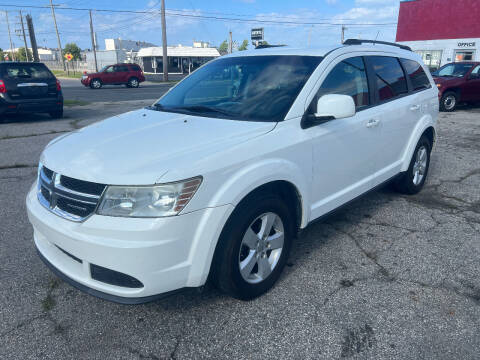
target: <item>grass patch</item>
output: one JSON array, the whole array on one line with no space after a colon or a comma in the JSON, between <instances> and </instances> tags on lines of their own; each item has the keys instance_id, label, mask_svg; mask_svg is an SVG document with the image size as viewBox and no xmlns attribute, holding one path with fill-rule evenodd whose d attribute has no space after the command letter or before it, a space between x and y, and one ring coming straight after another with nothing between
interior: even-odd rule
<instances>
[{"instance_id":1,"label":"grass patch","mask_svg":"<svg viewBox=\"0 0 480 360\"><path fill-rule=\"evenodd\" d=\"M90 104L89 102L80 100L64 100L64 106L84 106Z\"/></svg>"},{"instance_id":2,"label":"grass patch","mask_svg":"<svg viewBox=\"0 0 480 360\"><path fill-rule=\"evenodd\" d=\"M73 71L69 71L69 73L65 72L67 71L57 70L52 70L52 73L57 77L65 77L70 78L79 79L82 77L83 73L79 71L76 71L74 75Z\"/></svg>"}]
</instances>

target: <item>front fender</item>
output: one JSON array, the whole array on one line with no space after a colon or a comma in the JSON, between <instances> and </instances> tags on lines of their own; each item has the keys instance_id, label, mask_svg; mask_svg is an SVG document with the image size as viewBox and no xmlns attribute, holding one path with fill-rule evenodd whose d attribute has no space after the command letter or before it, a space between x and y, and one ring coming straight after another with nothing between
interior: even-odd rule
<instances>
[{"instance_id":1,"label":"front fender","mask_svg":"<svg viewBox=\"0 0 480 360\"><path fill-rule=\"evenodd\" d=\"M308 223L309 213L308 201L309 197L308 183L311 175L294 163L284 159L275 158L273 159L266 159L241 168L231 175L222 185L211 199L211 204L225 204L229 203L235 206L252 191L261 186L270 182L277 181L285 181L291 183L296 189L301 200L302 216L301 227L304 227Z\"/></svg>"}]
</instances>

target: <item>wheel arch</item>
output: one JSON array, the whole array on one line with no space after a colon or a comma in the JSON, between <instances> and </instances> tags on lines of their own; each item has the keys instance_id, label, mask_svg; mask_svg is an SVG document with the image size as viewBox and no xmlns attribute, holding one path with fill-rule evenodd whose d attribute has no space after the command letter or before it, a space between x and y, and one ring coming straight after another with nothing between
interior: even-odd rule
<instances>
[{"instance_id":1,"label":"wheel arch","mask_svg":"<svg viewBox=\"0 0 480 360\"><path fill-rule=\"evenodd\" d=\"M432 149L434 148L436 140L436 129L432 117L429 115L422 118L417 125L411 136L410 140L408 144L404 153L401 171L402 172L406 171L408 168L416 146L420 138L424 135L428 137L431 143Z\"/></svg>"}]
</instances>

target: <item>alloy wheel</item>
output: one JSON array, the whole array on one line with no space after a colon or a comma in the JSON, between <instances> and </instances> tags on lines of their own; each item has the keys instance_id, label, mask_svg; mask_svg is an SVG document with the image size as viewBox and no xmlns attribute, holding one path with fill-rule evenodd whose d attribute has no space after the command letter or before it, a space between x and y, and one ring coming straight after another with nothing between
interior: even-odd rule
<instances>
[{"instance_id":1,"label":"alloy wheel","mask_svg":"<svg viewBox=\"0 0 480 360\"><path fill-rule=\"evenodd\" d=\"M454 95L449 95L444 98L444 106L446 110L451 110L455 107L456 103L456 99Z\"/></svg>"},{"instance_id":2,"label":"alloy wheel","mask_svg":"<svg viewBox=\"0 0 480 360\"><path fill-rule=\"evenodd\" d=\"M427 151L426 147L422 145L418 150L416 156L415 162L413 166L413 182L415 186L418 186L422 181L425 175L427 164Z\"/></svg>"},{"instance_id":3,"label":"alloy wheel","mask_svg":"<svg viewBox=\"0 0 480 360\"><path fill-rule=\"evenodd\" d=\"M276 213L268 212L257 217L250 225L247 229L242 239L239 256L239 265L240 273L244 280L249 283L254 284L264 281L270 275L277 265L281 255L284 244L284 235L285 237L284 225L280 217Z\"/></svg>"}]
</instances>

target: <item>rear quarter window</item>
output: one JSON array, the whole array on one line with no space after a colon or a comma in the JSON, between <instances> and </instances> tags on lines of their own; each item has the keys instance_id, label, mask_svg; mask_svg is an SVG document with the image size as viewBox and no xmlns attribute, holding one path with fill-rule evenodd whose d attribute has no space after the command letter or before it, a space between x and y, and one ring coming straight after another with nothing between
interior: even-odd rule
<instances>
[{"instance_id":1,"label":"rear quarter window","mask_svg":"<svg viewBox=\"0 0 480 360\"><path fill-rule=\"evenodd\" d=\"M131 70L134 71L141 71L140 67L137 65L130 65Z\"/></svg>"},{"instance_id":2,"label":"rear quarter window","mask_svg":"<svg viewBox=\"0 0 480 360\"><path fill-rule=\"evenodd\" d=\"M16 78L23 79L21 78L32 79L45 79L52 78L53 75L44 64L31 64L5 64L3 67L3 76L10 78Z\"/></svg>"},{"instance_id":3,"label":"rear quarter window","mask_svg":"<svg viewBox=\"0 0 480 360\"><path fill-rule=\"evenodd\" d=\"M417 91L427 89L431 87L430 81L427 75L420 64L416 61L405 59L400 59L401 62L411 82L413 91Z\"/></svg>"}]
</instances>

